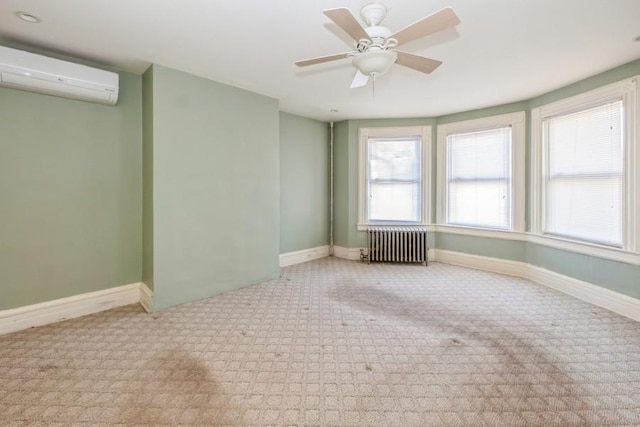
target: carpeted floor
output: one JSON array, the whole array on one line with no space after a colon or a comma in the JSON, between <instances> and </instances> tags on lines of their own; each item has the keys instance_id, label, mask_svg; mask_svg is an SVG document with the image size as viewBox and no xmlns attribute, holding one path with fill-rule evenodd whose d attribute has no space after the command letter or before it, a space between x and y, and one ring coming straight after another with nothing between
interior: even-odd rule
<instances>
[{"instance_id":1,"label":"carpeted floor","mask_svg":"<svg viewBox=\"0 0 640 427\"><path fill-rule=\"evenodd\" d=\"M428 266L365 264L328 258L283 269L281 279L148 315L135 305L0 337L0 425L269 425L378 426L479 425L640 425L640 324L615 314L522 279L435 263Z\"/></svg>"}]
</instances>

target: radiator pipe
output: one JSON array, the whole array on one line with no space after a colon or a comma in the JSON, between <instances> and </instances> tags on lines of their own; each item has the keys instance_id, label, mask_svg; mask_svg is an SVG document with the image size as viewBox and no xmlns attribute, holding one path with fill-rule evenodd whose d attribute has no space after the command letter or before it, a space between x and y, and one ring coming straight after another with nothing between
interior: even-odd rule
<instances>
[{"instance_id":1,"label":"radiator pipe","mask_svg":"<svg viewBox=\"0 0 640 427\"><path fill-rule=\"evenodd\" d=\"M334 123L332 120L330 123L330 210L329 214L330 218L329 231L329 255L332 256L334 255L334 192Z\"/></svg>"}]
</instances>

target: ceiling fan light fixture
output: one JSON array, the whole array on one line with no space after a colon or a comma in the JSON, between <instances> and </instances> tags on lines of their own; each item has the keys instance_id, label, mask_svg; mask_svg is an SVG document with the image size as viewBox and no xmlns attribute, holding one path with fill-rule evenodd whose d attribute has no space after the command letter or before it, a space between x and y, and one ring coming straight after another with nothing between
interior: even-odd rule
<instances>
[{"instance_id":1,"label":"ceiling fan light fixture","mask_svg":"<svg viewBox=\"0 0 640 427\"><path fill-rule=\"evenodd\" d=\"M364 52L354 57L352 61L353 65L363 74L372 77L376 77L385 73L397 59L397 53L389 50L375 50Z\"/></svg>"}]
</instances>

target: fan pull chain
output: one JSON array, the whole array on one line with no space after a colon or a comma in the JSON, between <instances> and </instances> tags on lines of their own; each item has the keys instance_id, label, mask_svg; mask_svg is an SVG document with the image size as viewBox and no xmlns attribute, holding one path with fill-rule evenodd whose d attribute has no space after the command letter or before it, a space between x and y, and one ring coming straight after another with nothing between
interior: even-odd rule
<instances>
[{"instance_id":1,"label":"fan pull chain","mask_svg":"<svg viewBox=\"0 0 640 427\"><path fill-rule=\"evenodd\" d=\"M375 93L376 95L375 89L376 75L374 72L372 78L373 78L372 85L373 98L375 99Z\"/></svg>"}]
</instances>

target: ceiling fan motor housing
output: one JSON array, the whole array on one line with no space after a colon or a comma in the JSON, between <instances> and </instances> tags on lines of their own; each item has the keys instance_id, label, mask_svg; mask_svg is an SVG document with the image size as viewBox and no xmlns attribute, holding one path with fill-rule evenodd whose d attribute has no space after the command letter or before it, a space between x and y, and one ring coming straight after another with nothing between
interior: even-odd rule
<instances>
[{"instance_id":1,"label":"ceiling fan motor housing","mask_svg":"<svg viewBox=\"0 0 640 427\"><path fill-rule=\"evenodd\" d=\"M385 27L381 26L372 26L365 28L365 30L374 44L382 43L391 35L391 31Z\"/></svg>"}]
</instances>

